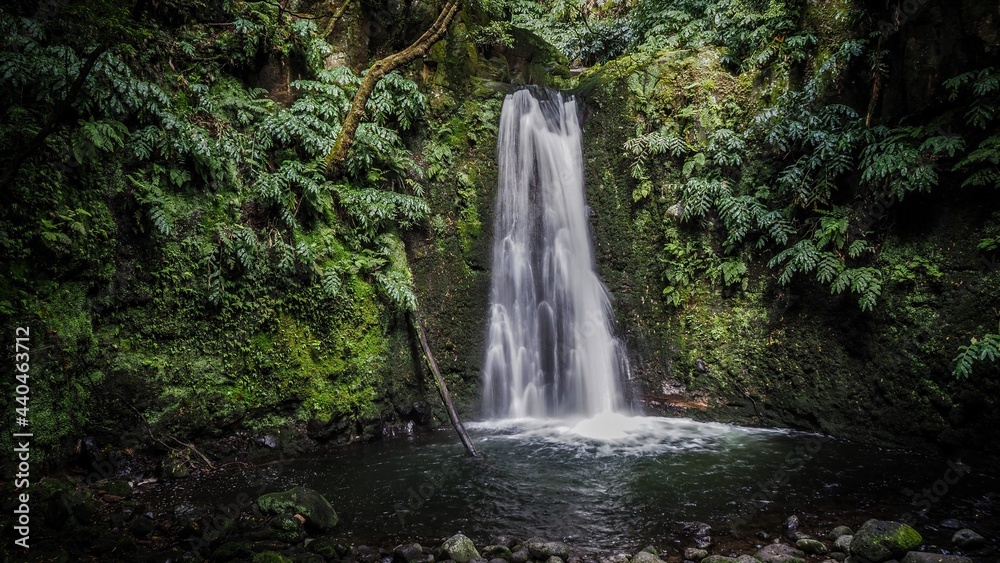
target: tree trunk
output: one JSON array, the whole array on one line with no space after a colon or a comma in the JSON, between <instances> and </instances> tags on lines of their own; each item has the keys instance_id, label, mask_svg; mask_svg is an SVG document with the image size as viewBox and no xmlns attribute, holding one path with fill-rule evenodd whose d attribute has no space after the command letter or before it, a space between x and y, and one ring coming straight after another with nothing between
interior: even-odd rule
<instances>
[{"instance_id":1,"label":"tree trunk","mask_svg":"<svg viewBox=\"0 0 1000 563\"><path fill-rule=\"evenodd\" d=\"M458 434L469 455L475 458L480 457L473 444L471 439L458 416L445 382L440 373L427 341L425 332L420 321L418 314L415 309L410 317L412 324L419 338L427 365L434 375L442 401L445 403L451 423Z\"/></svg>"},{"instance_id":2,"label":"tree trunk","mask_svg":"<svg viewBox=\"0 0 1000 563\"><path fill-rule=\"evenodd\" d=\"M366 104L377 83L390 72L426 54L430 47L443 37L459 8L460 0L448 0L435 21L428 30L406 49L376 61L367 71L352 101L351 107L342 124L333 148L325 160L328 175L335 176L339 174L341 165L354 141L357 130L365 114Z\"/></svg>"}]
</instances>

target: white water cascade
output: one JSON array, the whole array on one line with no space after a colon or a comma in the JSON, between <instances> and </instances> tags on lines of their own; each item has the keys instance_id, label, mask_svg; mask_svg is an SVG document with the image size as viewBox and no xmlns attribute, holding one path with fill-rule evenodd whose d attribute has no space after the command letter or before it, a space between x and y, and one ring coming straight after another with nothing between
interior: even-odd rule
<instances>
[{"instance_id":1,"label":"white water cascade","mask_svg":"<svg viewBox=\"0 0 1000 563\"><path fill-rule=\"evenodd\" d=\"M595 272L584 192L581 132L575 99L550 90L521 89L505 97L498 138L498 189L495 213L491 302L487 350L483 371L484 386L483 405L486 416L515 418L534 417L593 416L618 412L622 407L620 379L627 369L625 351L613 335L613 314L607 290Z\"/></svg>"}]
</instances>

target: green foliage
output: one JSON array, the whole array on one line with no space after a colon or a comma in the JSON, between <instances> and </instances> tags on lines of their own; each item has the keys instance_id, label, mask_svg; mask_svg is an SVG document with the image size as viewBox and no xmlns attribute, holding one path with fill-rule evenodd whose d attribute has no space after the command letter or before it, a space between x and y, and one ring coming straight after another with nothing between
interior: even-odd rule
<instances>
[{"instance_id":1,"label":"green foliage","mask_svg":"<svg viewBox=\"0 0 1000 563\"><path fill-rule=\"evenodd\" d=\"M394 72L378 83L342 178L335 184L324 177L322 159L330 150L360 79L347 68L324 68L330 50L311 21L293 17L277 3L235 1L209 13L193 5L168 3L134 13L108 2L62 4L79 19L34 20L0 9L0 101L6 109L0 117L0 160L6 167L37 134L44 137L39 149L20 161L0 216L0 262L10 274L0 285L0 307L7 322L31 324L39 348L60 351L36 359L54 385L37 387L32 409L43 423L47 450L94 425L121 424L114 413L140 413L158 433L195 434L219 424L262 424L253 409L273 410L287 399L301 403L296 418L344 416L357 420L376 417L385 388L388 318L415 306L416 299L400 231L425 220L428 212L418 167L403 140L423 120L427 103L415 83ZM296 96L287 107L267 97L266 90L245 85L243 78L274 58L292 60L305 73L291 85ZM68 323L60 287L74 287L73 322ZM82 84L75 96L63 100L74 81ZM96 61L89 74L80 75L90 57ZM285 353L298 361L282 363Z\"/></svg>"},{"instance_id":2,"label":"green foliage","mask_svg":"<svg viewBox=\"0 0 1000 563\"><path fill-rule=\"evenodd\" d=\"M979 361L987 361L996 362L1000 355L1000 333L987 333L979 338L973 337L969 345L959 346L959 354L952 360L955 365L953 375L958 378L968 378L971 374L973 365Z\"/></svg>"}]
</instances>

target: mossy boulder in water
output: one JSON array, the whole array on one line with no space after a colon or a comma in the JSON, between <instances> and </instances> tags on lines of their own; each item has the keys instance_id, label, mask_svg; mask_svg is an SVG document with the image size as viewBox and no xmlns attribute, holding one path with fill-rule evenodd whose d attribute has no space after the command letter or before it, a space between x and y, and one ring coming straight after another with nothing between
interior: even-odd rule
<instances>
[{"instance_id":1,"label":"mossy boulder in water","mask_svg":"<svg viewBox=\"0 0 1000 563\"><path fill-rule=\"evenodd\" d=\"M922 538L918 532L908 525L898 522L871 519L864 523L854 536L850 545L850 554L875 563L901 557L921 544Z\"/></svg>"},{"instance_id":2,"label":"mossy boulder in water","mask_svg":"<svg viewBox=\"0 0 1000 563\"><path fill-rule=\"evenodd\" d=\"M306 519L306 524L321 530L327 530L333 528L338 523L339 519L331 504L320 494L314 490L303 487L295 487L288 491L265 494L258 498L257 505L264 514L289 516L294 517L297 513Z\"/></svg>"},{"instance_id":3,"label":"mossy boulder in water","mask_svg":"<svg viewBox=\"0 0 1000 563\"><path fill-rule=\"evenodd\" d=\"M663 563L663 560L656 555L645 551L643 551L638 553L631 558L631 563Z\"/></svg>"}]
</instances>

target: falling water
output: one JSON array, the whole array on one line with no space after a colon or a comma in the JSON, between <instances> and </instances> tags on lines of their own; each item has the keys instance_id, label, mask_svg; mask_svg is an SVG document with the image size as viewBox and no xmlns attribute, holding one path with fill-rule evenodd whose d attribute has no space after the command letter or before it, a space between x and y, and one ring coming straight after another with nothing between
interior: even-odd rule
<instances>
[{"instance_id":1,"label":"falling water","mask_svg":"<svg viewBox=\"0 0 1000 563\"><path fill-rule=\"evenodd\" d=\"M621 408L620 377L625 371L625 354L612 332L613 315L608 292L596 274L584 196L581 132L575 99L550 90L522 89L507 96L503 106L498 142L499 182L494 226L493 273L487 353L484 368L484 411L490 416L522 418L613 413Z\"/></svg>"}]
</instances>

